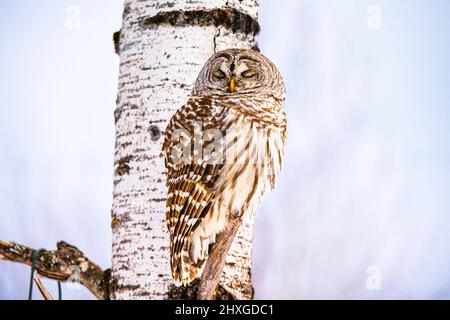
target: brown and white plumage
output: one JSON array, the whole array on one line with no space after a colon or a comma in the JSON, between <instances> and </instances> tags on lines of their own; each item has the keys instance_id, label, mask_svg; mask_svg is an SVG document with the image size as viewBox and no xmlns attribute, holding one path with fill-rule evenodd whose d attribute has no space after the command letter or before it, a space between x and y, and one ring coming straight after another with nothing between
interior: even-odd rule
<instances>
[{"instance_id":1,"label":"brown and white plumage","mask_svg":"<svg viewBox=\"0 0 450 320\"><path fill-rule=\"evenodd\" d=\"M215 241L218 234L226 228L228 218L230 214L241 216L256 209L267 190L274 187L276 178L280 170L285 147L286 131L286 118L283 108L285 91L283 82L279 73L273 64L264 56L251 50L229 49L215 54L208 61L200 73L191 96L187 103L177 111L170 121L166 130L163 148L166 162L168 191L166 220L170 235L171 269L176 285L187 284L200 275L209 253L210 247Z\"/></svg>"}]
</instances>

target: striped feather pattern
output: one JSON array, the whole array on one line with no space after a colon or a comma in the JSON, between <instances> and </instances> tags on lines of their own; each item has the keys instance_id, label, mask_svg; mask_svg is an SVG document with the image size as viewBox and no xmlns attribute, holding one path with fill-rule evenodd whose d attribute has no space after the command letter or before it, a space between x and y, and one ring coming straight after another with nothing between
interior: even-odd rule
<instances>
[{"instance_id":1,"label":"striped feather pattern","mask_svg":"<svg viewBox=\"0 0 450 320\"><path fill-rule=\"evenodd\" d=\"M192 97L187 104L178 110L170 121L165 133L163 151L166 161L168 190L166 220L170 236L171 269L176 285L185 285L200 276L211 245L215 242L217 235L226 228L228 216L232 214L241 215L256 209L267 190L274 187L276 177L280 170L285 147L286 131L286 117L282 107L282 102L272 96L257 98L253 96L237 95L230 96ZM208 131L223 136L220 142L213 145L213 141L208 136ZM201 157L195 153L196 145L200 145ZM216 153L203 152L209 148ZM179 154L186 155L180 162ZM217 158L217 154L223 155Z\"/></svg>"}]
</instances>

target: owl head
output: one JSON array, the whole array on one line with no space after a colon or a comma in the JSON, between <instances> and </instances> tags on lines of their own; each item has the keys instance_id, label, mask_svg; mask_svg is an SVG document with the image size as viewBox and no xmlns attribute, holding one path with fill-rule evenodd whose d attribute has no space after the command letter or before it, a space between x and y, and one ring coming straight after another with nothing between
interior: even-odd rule
<instances>
[{"instance_id":1,"label":"owl head","mask_svg":"<svg viewBox=\"0 0 450 320\"><path fill-rule=\"evenodd\" d=\"M228 49L216 53L210 57L202 69L197 79L192 93L194 96L231 95L271 95L278 99L283 100L285 96L285 87L281 75L273 63L263 55L255 51L246 49Z\"/></svg>"}]
</instances>

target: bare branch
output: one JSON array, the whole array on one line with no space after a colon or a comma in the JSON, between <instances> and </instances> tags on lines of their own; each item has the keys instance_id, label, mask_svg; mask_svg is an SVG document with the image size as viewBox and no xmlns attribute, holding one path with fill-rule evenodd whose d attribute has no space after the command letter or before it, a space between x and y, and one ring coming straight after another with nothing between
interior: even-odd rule
<instances>
[{"instance_id":1,"label":"bare branch","mask_svg":"<svg viewBox=\"0 0 450 320\"><path fill-rule=\"evenodd\" d=\"M198 287L197 298L199 300L208 300L215 299L217 290L228 253L237 232L241 224L241 218L234 217L230 219L228 227L219 235L217 241L213 246L211 250L207 261Z\"/></svg>"},{"instance_id":2,"label":"bare branch","mask_svg":"<svg viewBox=\"0 0 450 320\"><path fill-rule=\"evenodd\" d=\"M110 291L110 269L104 271L97 265L89 260L79 249L65 242L57 242L57 250L53 251L42 250L39 256L36 260L36 272L41 275L47 278L60 281L72 281L74 270L79 270L79 281L84 286L95 296L99 299L108 300ZM0 260L4 260L26 264L31 266L33 254L36 250L27 247L19 244L0 241Z\"/></svg>"}]
</instances>

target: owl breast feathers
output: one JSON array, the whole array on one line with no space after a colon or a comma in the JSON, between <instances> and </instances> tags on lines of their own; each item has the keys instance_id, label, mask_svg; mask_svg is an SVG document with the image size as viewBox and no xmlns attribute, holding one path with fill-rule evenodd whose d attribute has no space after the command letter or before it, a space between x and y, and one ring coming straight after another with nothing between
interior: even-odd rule
<instances>
[{"instance_id":1,"label":"owl breast feathers","mask_svg":"<svg viewBox=\"0 0 450 320\"><path fill-rule=\"evenodd\" d=\"M166 220L170 236L171 271L176 285L186 285L201 274L211 246L220 232L226 228L229 215L241 216L255 211L267 190L274 188L276 177L280 171L285 147L286 133L286 118L283 108L285 91L282 79L277 69L265 56L250 50L230 49L216 53L210 58L200 73L188 102L176 112L167 126L163 148L167 173L167 184L168 190Z\"/></svg>"}]
</instances>

